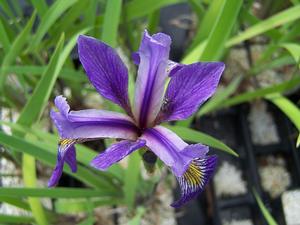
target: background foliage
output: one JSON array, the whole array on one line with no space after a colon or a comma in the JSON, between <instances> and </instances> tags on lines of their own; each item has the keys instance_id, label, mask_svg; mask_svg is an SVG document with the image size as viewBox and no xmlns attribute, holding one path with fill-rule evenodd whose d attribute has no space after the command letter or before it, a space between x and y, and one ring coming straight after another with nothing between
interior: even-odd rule
<instances>
[{"instance_id":1,"label":"background foliage","mask_svg":"<svg viewBox=\"0 0 300 225\"><path fill-rule=\"evenodd\" d=\"M298 106L284 96L299 87L300 49L299 41L300 33L300 1L292 0L264 1L263 5L265 12L262 18L253 13L254 1L230 0L127 0L84 0L57 0L49 4L42 0L13 1L3 0L0 4L0 101L2 114L5 109L14 119L4 119L0 121L1 125L11 128L11 133L0 130L1 156L13 161L22 172L25 188L9 187L0 187L0 201L7 203L32 212L32 217L0 215L0 223L25 223L50 224L55 223L56 215L72 212L90 212L94 208L104 205L126 205L133 211L131 224L138 224L144 210L136 200L139 195L151 196L152 189L144 189L145 186L153 187L158 178L148 181L142 179L140 173L141 160L139 154L133 154L129 160L129 165L126 169L117 164L104 174L89 167L89 162L98 152L82 144L77 147L79 166L77 174L72 174L68 167L64 168L64 172L84 183L84 188L62 188L48 189L37 184L43 173L37 169L37 164L54 167L56 158L57 133L49 121L49 110L52 106L54 96L66 93L74 109L80 109L95 91L89 84L79 63L76 51L76 39L79 34L87 34L102 40L121 51L125 58L130 58L130 53L137 49L142 31L146 28L152 33L159 31L159 24L161 8L175 4L182 3L189 4L195 16L195 27L180 62L188 64L199 61L210 61L225 60L230 49L245 45L252 40L261 38L264 42L264 52L251 66L245 75L235 77L198 111L197 117L242 103L264 98L279 107L300 131L300 112ZM215 138L189 128L192 118L169 127L186 141L203 143L231 154L236 155L233 149ZM269 68L280 68L287 66L291 69L290 78L284 82L266 87L256 87L251 90L240 90L244 82L255 80L260 73ZM50 198L54 200L54 207L51 211L41 203L41 198ZM121 110L116 106L99 100L99 108ZM132 94L135 76L134 68L131 64L130 85ZM93 224L94 219L91 214L83 224ZM263 205L256 193L260 206Z\"/></svg>"}]
</instances>

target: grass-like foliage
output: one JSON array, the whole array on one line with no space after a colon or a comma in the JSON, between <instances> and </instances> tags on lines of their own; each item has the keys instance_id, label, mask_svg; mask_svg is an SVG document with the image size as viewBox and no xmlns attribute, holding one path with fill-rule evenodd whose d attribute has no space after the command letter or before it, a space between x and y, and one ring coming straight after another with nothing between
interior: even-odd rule
<instances>
[{"instance_id":1,"label":"grass-like foliage","mask_svg":"<svg viewBox=\"0 0 300 225\"><path fill-rule=\"evenodd\" d=\"M114 165L106 173L95 170L88 164L97 154L98 149L81 145L77 145L78 173L72 173L68 167L64 166L64 172L80 181L81 188L70 187L51 189L38 185L39 178L44 177L43 170L55 167L58 136L49 118L49 111L55 96L61 94L69 95L68 100L74 108L79 109L96 93L91 87L82 69L78 64L76 45L78 35L83 34L93 36L122 51L123 57L129 59L132 52L136 51L142 32L146 27L151 33L160 31L161 8L183 3L190 5L193 27L190 31L189 39L183 45L181 62L187 64L202 61L226 61L231 49L238 49L256 42L263 42L263 50L259 57L251 60L249 68L242 74L233 78L230 82L218 89L216 94L204 104L202 108L191 118L173 125L164 124L186 141L204 144L233 155L238 156L234 149L216 138L190 128L193 119L225 108L229 108L241 103L264 99L272 103L285 113L299 131L300 129L300 114L299 107L284 95L300 86L299 70L300 66L300 1L276 0L274 4L262 3L261 14L253 12L255 1L229 0L196 1L191 0L55 0L49 5L46 0L27 0L23 6L16 1L0 0L0 112L3 116L0 122L0 145L4 148L0 152L1 156L12 162L20 169L24 187L0 187L0 202L4 202L27 211L32 212L31 216L20 216L0 215L0 223L6 224L33 223L41 225L54 224L58 214L87 212L89 216L82 224L94 224L92 210L99 206L125 205L132 211L130 224L139 224L145 210L137 199L151 195L159 178L155 177L151 181L142 179L141 171L141 156L137 153L129 157L128 166ZM259 78L261 73L269 69L277 69L283 73L283 68L289 68L283 77L290 77L282 82L263 87L254 85L251 91L243 86ZM255 191L256 199L269 224L276 224L266 210ZM129 71L129 97L134 95L135 72ZM104 100L95 107L120 111L120 108ZM53 198L53 209L46 208L40 198ZM105 141L106 148L112 143ZM12 119L3 114L9 114Z\"/></svg>"}]
</instances>

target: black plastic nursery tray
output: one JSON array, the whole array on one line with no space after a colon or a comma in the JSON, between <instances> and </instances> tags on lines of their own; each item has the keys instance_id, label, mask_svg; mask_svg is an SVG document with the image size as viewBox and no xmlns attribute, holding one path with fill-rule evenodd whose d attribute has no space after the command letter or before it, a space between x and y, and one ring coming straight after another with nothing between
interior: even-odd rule
<instances>
[{"instance_id":1,"label":"black plastic nursery tray","mask_svg":"<svg viewBox=\"0 0 300 225\"><path fill-rule=\"evenodd\" d=\"M242 178L245 182L247 187L247 192L241 195L227 196L217 196L213 180L203 193L198 199L198 207L201 211L198 215L198 222L201 215L203 224L220 225L225 224L224 221L249 219L254 225L263 225L267 224L261 213L252 193L252 188L255 188L274 217L279 224L285 224L283 210L280 196L273 198L265 191L263 190L261 178L258 170L259 166L265 162L268 157L281 157L285 162L288 173L290 174L291 182L287 189L294 189L300 186L300 155L295 146L297 132L293 126L283 113L274 106L268 103L266 111L270 112L274 120L279 137L279 142L270 144L262 145L254 144L251 137L251 132L247 117L249 113L250 105L245 104L204 117L194 123L192 128L202 131L219 139L234 149L239 154L238 158L230 155L219 150L212 149L210 154L217 154L219 157L218 167L226 161L242 171ZM188 214L179 220L179 225L186 224L184 219ZM193 203L186 206L185 213L193 206Z\"/></svg>"}]
</instances>

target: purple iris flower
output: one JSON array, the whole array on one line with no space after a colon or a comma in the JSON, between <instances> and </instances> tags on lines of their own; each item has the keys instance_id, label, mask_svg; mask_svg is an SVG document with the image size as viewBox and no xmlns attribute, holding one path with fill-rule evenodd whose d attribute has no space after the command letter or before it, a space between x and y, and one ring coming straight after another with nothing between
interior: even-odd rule
<instances>
[{"instance_id":1,"label":"purple iris flower","mask_svg":"<svg viewBox=\"0 0 300 225\"><path fill-rule=\"evenodd\" d=\"M120 140L98 155L91 161L91 165L100 170L105 170L131 153L141 148L145 147L154 154L168 166L177 179L181 189L181 198L171 205L178 208L199 194L212 176L217 160L216 156L207 155L209 148L201 144L195 144L189 145L173 132L159 124L170 121L185 120L197 111L198 107L210 97L215 91L225 65L221 62L196 63L188 65L179 64L169 60L169 54L171 42L171 38L163 33L158 33L151 36L145 30L138 52L133 54L134 63L138 65L137 78L135 88L134 107L131 107L128 95L128 70L114 49L102 42L90 37L82 35L78 37L78 47L79 57L89 79L100 95L123 108L126 114L102 110L91 109L76 111L71 111L66 99L61 96L56 97L55 102L58 111L51 111L51 117L59 132L61 138L58 149L57 163L49 182L50 187L55 186L60 178L65 161L70 167L72 172L76 172L76 154L74 144L102 138L112 138ZM169 76L170 80L165 91L165 86Z\"/></svg>"}]
</instances>

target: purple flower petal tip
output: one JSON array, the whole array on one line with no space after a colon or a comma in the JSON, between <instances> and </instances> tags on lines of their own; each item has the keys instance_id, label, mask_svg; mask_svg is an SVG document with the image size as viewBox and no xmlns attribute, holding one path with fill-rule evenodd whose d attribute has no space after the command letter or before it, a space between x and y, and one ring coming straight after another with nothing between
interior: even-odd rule
<instances>
[{"instance_id":1,"label":"purple flower petal tip","mask_svg":"<svg viewBox=\"0 0 300 225\"><path fill-rule=\"evenodd\" d=\"M204 189L204 188L207 184L211 178L215 170L217 162L217 156L212 155L214 156L207 156L204 158L199 158L194 160L190 165L188 169L183 176L179 177L176 177L180 186L181 192L181 198L170 205L173 206L171 207L177 208L181 207L191 200L199 195Z\"/></svg>"},{"instance_id":2,"label":"purple flower petal tip","mask_svg":"<svg viewBox=\"0 0 300 225\"><path fill-rule=\"evenodd\" d=\"M145 146L146 142L145 140L139 139L136 142L132 141L124 140L119 142L112 145L102 153L101 153L97 156L91 161L90 165L95 168L103 171L107 170L111 165L121 160L125 157L130 154L134 151Z\"/></svg>"},{"instance_id":3,"label":"purple flower petal tip","mask_svg":"<svg viewBox=\"0 0 300 225\"><path fill-rule=\"evenodd\" d=\"M67 117L68 112L69 114L70 108L70 107L66 99L66 98L61 95L59 96L57 96L54 101L55 103L55 105L60 112L65 116Z\"/></svg>"},{"instance_id":4,"label":"purple flower petal tip","mask_svg":"<svg viewBox=\"0 0 300 225\"><path fill-rule=\"evenodd\" d=\"M57 185L62 174L62 172L63 168L59 165L57 165L53 171L51 176L48 182L48 187L53 187Z\"/></svg>"}]
</instances>

